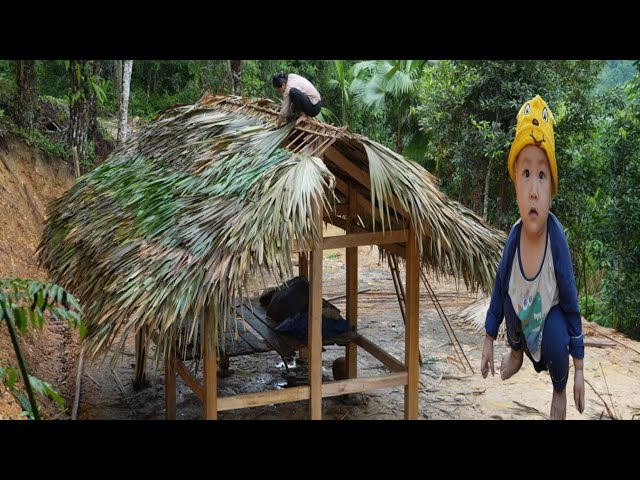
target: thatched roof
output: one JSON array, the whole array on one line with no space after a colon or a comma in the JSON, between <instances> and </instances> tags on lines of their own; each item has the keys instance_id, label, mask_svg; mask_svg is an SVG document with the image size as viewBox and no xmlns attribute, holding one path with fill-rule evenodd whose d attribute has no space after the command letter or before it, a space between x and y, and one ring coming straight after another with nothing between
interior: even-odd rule
<instances>
[{"instance_id":1,"label":"thatched roof","mask_svg":"<svg viewBox=\"0 0 640 480\"><path fill-rule=\"evenodd\" d=\"M411 218L420 241L423 268L439 273L453 273L470 287L491 290L505 235L485 224L478 216L439 191L437 179L417 164L364 137L313 120L295 128L292 124L276 129L277 112L259 101L247 101L237 97L205 96L197 104L170 108L118 149L103 164L83 177L62 197L52 204L40 250L40 260L55 281L73 292L82 301L86 326L85 354L92 358L107 349L121 333L120 349L126 337L144 326L159 332L157 358L162 358L170 341L188 322L188 338L197 333L200 323L188 321L202 316L204 307L210 304L220 333L227 331L232 307L248 277L265 268L283 280L292 276L291 254L294 243L307 248L320 233L309 219L314 197L323 200L326 219L339 226L347 223L342 209L350 183L357 190L361 230L406 228ZM386 251L403 255L404 245L389 245Z\"/></svg>"}]
</instances>

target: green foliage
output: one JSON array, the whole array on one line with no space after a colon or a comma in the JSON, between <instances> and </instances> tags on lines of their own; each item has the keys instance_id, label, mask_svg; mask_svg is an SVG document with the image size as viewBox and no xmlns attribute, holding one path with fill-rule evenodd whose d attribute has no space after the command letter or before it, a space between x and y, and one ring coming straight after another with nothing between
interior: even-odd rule
<instances>
[{"instance_id":1,"label":"green foliage","mask_svg":"<svg viewBox=\"0 0 640 480\"><path fill-rule=\"evenodd\" d=\"M33 328L42 328L45 320L45 312L49 312L52 318L59 321L65 321L72 327L80 327L80 307L77 301L73 296L58 285L25 279L0 277L0 328L4 319L11 338L27 393L27 397L16 388L18 376L16 369L11 366L0 368L0 382L5 382L9 388L16 396L30 418L39 419L38 406L33 392L37 393L42 396L52 398L62 411L64 408L64 402L58 393L48 384L28 374L25 362L18 343L16 334L20 332L25 334L30 324Z\"/></svg>"},{"instance_id":2,"label":"green foliage","mask_svg":"<svg viewBox=\"0 0 640 480\"><path fill-rule=\"evenodd\" d=\"M354 65L352 74L353 78L349 90L357 102L368 108L374 108L382 112L385 123L393 133L394 141L394 150L399 153L405 153L406 148L414 160L421 161L425 153L426 139L423 132L419 130L416 108L422 85L421 76L427 65L427 60L386 60L384 61L364 61Z\"/></svg>"},{"instance_id":3,"label":"green foliage","mask_svg":"<svg viewBox=\"0 0 640 480\"><path fill-rule=\"evenodd\" d=\"M606 64L599 76L598 83L595 88L595 94L601 94L608 90L624 84L634 76L635 71L632 60L609 60Z\"/></svg>"},{"instance_id":4,"label":"green foliage","mask_svg":"<svg viewBox=\"0 0 640 480\"><path fill-rule=\"evenodd\" d=\"M603 294L608 303L612 325L636 338L640 338L640 318L637 313L640 309L640 220L640 74L636 73L628 88L628 104L622 109L617 111L612 121L606 124L603 132L601 147L606 154L605 167L611 199L606 207L605 214L607 229L602 232L602 237L607 246L611 267L606 270L603 282Z\"/></svg>"},{"instance_id":5,"label":"green foliage","mask_svg":"<svg viewBox=\"0 0 640 480\"><path fill-rule=\"evenodd\" d=\"M69 144L62 140L53 139L48 137L47 134L37 129L26 129L13 125L11 131L17 136L23 139L27 145L41 149L45 153L58 158L71 158L71 150Z\"/></svg>"},{"instance_id":6,"label":"green foliage","mask_svg":"<svg viewBox=\"0 0 640 480\"><path fill-rule=\"evenodd\" d=\"M17 381L19 377L18 371L12 367L0 368L0 384L5 383L9 390L19 402L23 410L20 416L25 416L31 419L37 419L37 414L35 409L34 411L28 396L23 391L18 388ZM28 374L31 388L41 397L51 398L63 414L66 410L64 401L57 391L47 382L45 382L34 376Z\"/></svg>"},{"instance_id":7,"label":"green foliage","mask_svg":"<svg viewBox=\"0 0 640 480\"><path fill-rule=\"evenodd\" d=\"M69 93L70 83L68 72L68 61L62 60L45 60L36 62L36 67L38 86L38 94L58 98L67 98Z\"/></svg>"},{"instance_id":8,"label":"green foliage","mask_svg":"<svg viewBox=\"0 0 640 480\"><path fill-rule=\"evenodd\" d=\"M203 93L202 82L214 82L204 74L212 69L206 70L207 62L198 61L139 60L133 62L129 111L132 116L138 116L147 120L154 118L159 112L173 105L193 103L199 99Z\"/></svg>"},{"instance_id":9,"label":"green foliage","mask_svg":"<svg viewBox=\"0 0 640 480\"><path fill-rule=\"evenodd\" d=\"M569 229L570 241L583 312L589 319L617 329L635 338L640 338L640 320L637 314L640 304L640 226L640 113L638 94L638 74L628 84L625 92L618 88L612 88L594 98L590 107L594 116L593 127L587 132L577 133L564 141L567 160L560 181L560 188L563 192L557 204Z\"/></svg>"},{"instance_id":10,"label":"green foliage","mask_svg":"<svg viewBox=\"0 0 640 480\"><path fill-rule=\"evenodd\" d=\"M334 60L334 73L335 77L330 79L327 83L328 89L337 92L340 97L341 114L340 121L342 125L346 124L348 120L347 112L350 101L350 93L349 91L353 78L349 71L347 64L344 60Z\"/></svg>"}]
</instances>

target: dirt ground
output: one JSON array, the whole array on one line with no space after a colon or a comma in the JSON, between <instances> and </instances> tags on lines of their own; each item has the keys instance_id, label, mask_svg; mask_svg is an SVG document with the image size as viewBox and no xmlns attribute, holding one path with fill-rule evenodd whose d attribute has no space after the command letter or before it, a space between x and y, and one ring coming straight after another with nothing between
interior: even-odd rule
<instances>
[{"instance_id":1,"label":"dirt ground","mask_svg":"<svg viewBox=\"0 0 640 480\"><path fill-rule=\"evenodd\" d=\"M420 372L420 419L541 419L548 416L552 390L548 374L536 374L530 362L525 361L522 371L504 383L499 378L499 359L507 350L504 342L495 342L496 376L482 380L479 368L483 337L469 329L454 324L454 331L474 371L459 359L446 331L425 289L421 287L420 316L420 347L423 363ZM586 410L581 416L575 409L572 394L572 376L569 382L568 419L609 418L608 409L618 418L630 419L640 405L640 349L638 344L615 332L598 326L598 335L585 323L586 338L613 345L609 347L586 348L585 376L596 391L587 385ZM130 340L125 354L113 370L107 366L85 366L79 416L84 419L164 419L164 382L162 370L156 372L149 361L148 371L149 387L136 393L132 387L134 345ZM379 263L377 249L361 247L359 251L359 290L371 289L359 296L359 332L399 359L404 357L404 328L390 273L385 263ZM231 358L232 376L218 378L219 396L286 388L287 378L282 359L274 352ZM402 419L404 410L403 389L396 387L323 400L323 418L337 420L374 419ZM219 419L308 419L308 402L300 401L291 403L220 412ZM323 297L328 298L344 294L344 251L326 251L323 266ZM430 280L447 315L457 312L478 298L449 279ZM201 419L203 414L202 404L178 377L177 419ZM386 367L367 353L360 351L358 359L359 376L372 376L386 371ZM344 347L328 346L323 354L323 380L332 381L332 360L345 354ZM306 363L297 358L290 368L303 377L308 369ZM265 285L256 283L251 286L254 295L258 295ZM331 302L344 311L346 301L342 298ZM337 234L338 230L331 227L328 234ZM203 378L200 367L197 378Z\"/></svg>"},{"instance_id":2,"label":"dirt ground","mask_svg":"<svg viewBox=\"0 0 640 480\"><path fill-rule=\"evenodd\" d=\"M548 415L552 389L548 374L537 374L526 358L522 371L504 383L499 378L499 361L506 348L503 341L495 344L496 376L485 380L478 374L483 336L454 324L455 334L471 364L473 372L459 359L425 289L421 287L420 316L420 347L423 363L420 372L420 419L541 419ZM0 150L0 275L46 279L46 273L38 269L34 257L42 230L38 215L44 217L47 203L62 194L72 183L67 166L54 164L15 141ZM631 419L640 407L640 344L610 330L585 323L586 340L600 343L599 347L587 346L585 359L586 409L581 416L574 408L572 374L568 384L568 419L618 418ZM108 354L100 364L85 364L80 377L78 415L79 419L163 419L165 414L163 369L156 371L151 363L153 351L149 352L148 371L149 387L137 392L133 389L133 342L131 338L125 351L112 370ZM398 358L404 357L404 327L387 264L378 262L377 249L361 247L359 251L359 289L371 289L359 296L359 332ZM23 341L29 367L35 375L50 383L65 399L67 410L63 415L48 401L44 406L44 418L70 418L75 395L78 366L78 334L61 324L49 323L43 331L30 332ZM274 352L231 358L232 376L219 379L219 396L286 387L287 379L281 358ZM323 400L323 418L338 419L403 419L403 388L396 387ZM308 419L307 401L220 412L220 419ZM451 278L436 280L430 277L430 281L447 315L456 313L477 298L462 286L458 289ZM325 251L323 294L326 299L344 294L344 251ZM179 419L201 419L203 411L199 401L178 377L177 415ZM19 418L21 409L7 389L0 385L0 419ZM359 376L371 376L387 370L375 359L363 351L358 358ZM323 354L324 380L332 381L331 365L334 359L344 354L344 348L330 345ZM15 363L8 335L3 328L0 332L0 363ZM304 376L306 364L298 358L289 368ZM266 286L261 281L250 285L251 292L257 296ZM331 301L344 312L345 298ZM31 202L24 190L30 191Z\"/></svg>"}]
</instances>

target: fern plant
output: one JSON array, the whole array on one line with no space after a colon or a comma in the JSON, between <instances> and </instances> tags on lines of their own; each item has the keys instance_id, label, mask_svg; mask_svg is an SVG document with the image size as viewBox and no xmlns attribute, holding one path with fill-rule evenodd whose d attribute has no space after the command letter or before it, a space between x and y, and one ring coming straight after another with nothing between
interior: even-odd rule
<instances>
[{"instance_id":1,"label":"fern plant","mask_svg":"<svg viewBox=\"0 0 640 480\"><path fill-rule=\"evenodd\" d=\"M29 323L34 328L43 328L45 319L45 311L49 312L52 318L61 321L65 321L71 326L80 328L80 335L84 334L80 320L80 305L73 296L58 285L26 279L0 277L0 329L4 319L11 339L27 394L27 398L16 387L18 376L17 370L9 365L0 369L0 383L5 383L14 394L29 417L38 420L40 417L34 391L40 395L52 398L60 408L64 412L64 402L58 393L47 383L33 376L29 375L26 364L18 343L18 333L26 333Z\"/></svg>"}]
</instances>

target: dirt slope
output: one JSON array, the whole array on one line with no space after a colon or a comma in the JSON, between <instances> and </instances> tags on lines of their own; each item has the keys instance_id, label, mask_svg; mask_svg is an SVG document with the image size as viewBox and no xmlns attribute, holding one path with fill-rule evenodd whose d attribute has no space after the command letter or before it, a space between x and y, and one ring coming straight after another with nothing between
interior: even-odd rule
<instances>
[{"instance_id":1,"label":"dirt slope","mask_svg":"<svg viewBox=\"0 0 640 480\"><path fill-rule=\"evenodd\" d=\"M56 159L47 158L36 149L28 146L5 133L0 144L0 276L31 278L41 280L47 280L46 272L39 268L35 260L35 252L43 230L42 221L46 216L46 209L49 202L58 197L74 183L68 164ZM75 377L74 367L77 333L68 331L66 325L48 324L43 331L30 331L22 343L30 373L52 384L66 400L67 405L71 407ZM4 387L0 385L0 418L17 418L21 409L13 397ZM17 366L6 326L0 324L0 364L10 364ZM63 417L49 402L45 402L44 417Z\"/></svg>"}]
</instances>

